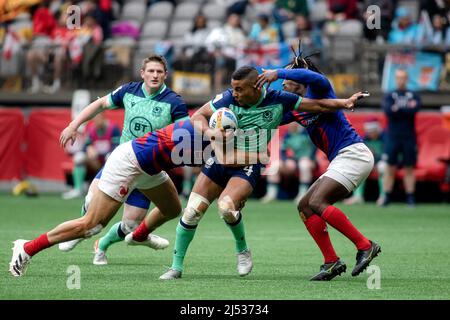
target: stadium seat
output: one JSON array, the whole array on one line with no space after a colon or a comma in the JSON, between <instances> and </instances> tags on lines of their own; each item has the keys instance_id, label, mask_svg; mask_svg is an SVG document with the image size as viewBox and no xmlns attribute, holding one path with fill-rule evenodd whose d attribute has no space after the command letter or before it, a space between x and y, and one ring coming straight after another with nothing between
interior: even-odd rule
<instances>
[{"instance_id":1,"label":"stadium seat","mask_svg":"<svg viewBox=\"0 0 450 320\"><path fill-rule=\"evenodd\" d=\"M136 22L140 25L141 25L146 15L147 8L145 4L140 2L128 2L124 4L121 15L121 20L131 20Z\"/></svg>"},{"instance_id":2,"label":"stadium seat","mask_svg":"<svg viewBox=\"0 0 450 320\"><path fill-rule=\"evenodd\" d=\"M207 24L208 29L212 30L213 29L219 27L221 27L223 24L222 20L208 19Z\"/></svg>"},{"instance_id":3,"label":"stadium seat","mask_svg":"<svg viewBox=\"0 0 450 320\"><path fill-rule=\"evenodd\" d=\"M226 7L223 5L218 4L214 3L208 3L202 7L202 12L208 20L211 19L222 20L225 18L226 12Z\"/></svg>"},{"instance_id":4,"label":"stadium seat","mask_svg":"<svg viewBox=\"0 0 450 320\"><path fill-rule=\"evenodd\" d=\"M363 27L362 23L358 20L345 20L347 21L342 21L339 26L339 29L337 35L341 36L360 37L362 36L363 31Z\"/></svg>"},{"instance_id":5,"label":"stadium seat","mask_svg":"<svg viewBox=\"0 0 450 320\"><path fill-rule=\"evenodd\" d=\"M356 43L354 37L344 36L334 36L330 38L330 55L334 63L338 63L342 64L343 63L354 62L357 51L356 48Z\"/></svg>"},{"instance_id":6,"label":"stadium seat","mask_svg":"<svg viewBox=\"0 0 450 320\"><path fill-rule=\"evenodd\" d=\"M184 34L185 34L191 30L193 23L192 19L184 20L180 20L174 19L170 26L169 37L167 38L172 39L183 38Z\"/></svg>"},{"instance_id":7,"label":"stadium seat","mask_svg":"<svg viewBox=\"0 0 450 320\"><path fill-rule=\"evenodd\" d=\"M154 53L156 43L157 43L162 40L161 39L153 38L145 38L138 41L138 47L137 51L146 52L147 52L147 55L151 53Z\"/></svg>"},{"instance_id":8,"label":"stadium seat","mask_svg":"<svg viewBox=\"0 0 450 320\"><path fill-rule=\"evenodd\" d=\"M185 2L178 4L175 9L175 12L173 17L173 21L177 22L178 20L183 19L189 19L191 20L199 13L200 9L200 5L199 3L191 2Z\"/></svg>"},{"instance_id":9,"label":"stadium seat","mask_svg":"<svg viewBox=\"0 0 450 320\"><path fill-rule=\"evenodd\" d=\"M168 29L168 22L165 20L149 20L149 21L145 23L142 29L140 36L141 39L146 39L150 38L155 39L163 39L166 37Z\"/></svg>"},{"instance_id":10,"label":"stadium seat","mask_svg":"<svg viewBox=\"0 0 450 320\"><path fill-rule=\"evenodd\" d=\"M154 18L161 19L169 19L172 15L174 9L174 5L171 2L167 1L163 1L152 4L149 8L147 14L147 21Z\"/></svg>"}]
</instances>

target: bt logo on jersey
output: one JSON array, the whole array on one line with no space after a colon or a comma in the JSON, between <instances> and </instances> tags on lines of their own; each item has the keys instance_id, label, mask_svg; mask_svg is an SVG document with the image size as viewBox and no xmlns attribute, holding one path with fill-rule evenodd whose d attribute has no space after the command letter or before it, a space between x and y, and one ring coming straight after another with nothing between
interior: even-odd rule
<instances>
[{"instance_id":1,"label":"bt logo on jersey","mask_svg":"<svg viewBox=\"0 0 450 320\"><path fill-rule=\"evenodd\" d=\"M153 126L152 128L151 124L146 118L142 117L134 117L130 122L129 129L132 135L137 138L142 136L144 133L148 132L153 131Z\"/></svg>"}]
</instances>

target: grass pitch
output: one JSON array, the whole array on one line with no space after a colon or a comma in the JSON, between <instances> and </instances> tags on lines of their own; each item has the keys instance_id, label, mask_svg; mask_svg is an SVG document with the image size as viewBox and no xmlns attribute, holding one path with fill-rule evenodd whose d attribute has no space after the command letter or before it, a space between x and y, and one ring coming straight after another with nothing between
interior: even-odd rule
<instances>
[{"instance_id":1,"label":"grass pitch","mask_svg":"<svg viewBox=\"0 0 450 320\"><path fill-rule=\"evenodd\" d=\"M241 300L252 299L294 300L309 299L450 299L450 271L447 266L450 259L450 205L420 205L415 209L408 209L401 203L382 210L371 204L350 206L338 205L367 237L380 243L383 252L371 264L380 267L380 289L369 289L367 283L375 283L366 271L354 279L350 274L354 264L356 251L352 243L334 229L329 228L331 237L338 255L347 263L348 268L346 273L330 282L309 282L308 278L317 272L322 261L321 254L299 218L292 202L279 202L263 205L254 200L248 202L244 210L244 216L248 243L252 250L254 262L254 268L251 274L243 279L238 276L231 232L218 217L216 206L212 206L200 224L185 261L185 268L182 279L175 281L162 281L157 279L170 265L177 220L171 221L155 232L171 241L170 249L159 251L138 247L127 247L123 242L112 246L108 252L109 266L93 266L92 261L92 247L95 237L84 241L73 252L63 253L55 246L34 257L25 276L21 278L12 278L7 270L11 254L12 241L18 238L31 239L49 230L61 222L78 217L81 200L65 201L58 196L41 196L37 198L12 197L8 195L0 195L0 271L0 299L180 299L184 300L221 299ZM78 266L80 273L80 289L68 289L73 273L71 266ZM106 229L122 217L120 211Z\"/></svg>"}]
</instances>

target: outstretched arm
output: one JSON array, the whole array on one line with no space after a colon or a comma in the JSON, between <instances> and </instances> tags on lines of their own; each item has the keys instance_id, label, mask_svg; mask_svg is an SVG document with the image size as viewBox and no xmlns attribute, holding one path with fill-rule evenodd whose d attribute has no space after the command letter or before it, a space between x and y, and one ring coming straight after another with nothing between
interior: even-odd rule
<instances>
[{"instance_id":1,"label":"outstretched arm","mask_svg":"<svg viewBox=\"0 0 450 320\"><path fill-rule=\"evenodd\" d=\"M60 144L63 148L67 143L70 140L72 144L75 142L78 128L84 123L92 119L99 113L109 106L108 96L104 96L98 99L90 104L82 110L68 126L61 132L60 139Z\"/></svg>"},{"instance_id":2,"label":"outstretched arm","mask_svg":"<svg viewBox=\"0 0 450 320\"><path fill-rule=\"evenodd\" d=\"M356 104L356 101L369 95L367 92L359 92L354 94L350 97L346 99L313 99L303 98L297 109L297 110L301 111L305 111L317 113L322 112L334 112L338 110L343 109L353 110Z\"/></svg>"}]
</instances>

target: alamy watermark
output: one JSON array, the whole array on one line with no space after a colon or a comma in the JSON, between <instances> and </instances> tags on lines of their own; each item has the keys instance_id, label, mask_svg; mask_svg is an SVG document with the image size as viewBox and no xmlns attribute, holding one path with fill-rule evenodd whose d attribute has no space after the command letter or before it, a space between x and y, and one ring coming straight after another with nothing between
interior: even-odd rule
<instances>
[{"instance_id":1,"label":"alamy watermark","mask_svg":"<svg viewBox=\"0 0 450 320\"><path fill-rule=\"evenodd\" d=\"M67 268L66 272L69 276L66 282L66 287L70 290L77 289L81 289L81 271L78 265L71 265Z\"/></svg>"},{"instance_id":2,"label":"alamy watermark","mask_svg":"<svg viewBox=\"0 0 450 320\"><path fill-rule=\"evenodd\" d=\"M368 267L366 272L370 275L367 280L366 282L367 288L371 290L376 289L381 289L381 272L380 267L375 265L372 265Z\"/></svg>"},{"instance_id":3,"label":"alamy watermark","mask_svg":"<svg viewBox=\"0 0 450 320\"><path fill-rule=\"evenodd\" d=\"M367 7L366 14L367 15L366 22L366 27L370 30L377 29L381 29L381 10L379 6L375 5L371 5Z\"/></svg>"},{"instance_id":4,"label":"alamy watermark","mask_svg":"<svg viewBox=\"0 0 450 320\"><path fill-rule=\"evenodd\" d=\"M67 29L72 30L81 28L81 7L77 5L70 5L66 10L67 17L66 20L66 25Z\"/></svg>"}]
</instances>

